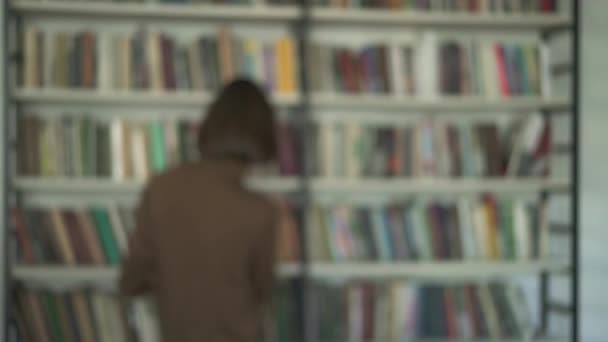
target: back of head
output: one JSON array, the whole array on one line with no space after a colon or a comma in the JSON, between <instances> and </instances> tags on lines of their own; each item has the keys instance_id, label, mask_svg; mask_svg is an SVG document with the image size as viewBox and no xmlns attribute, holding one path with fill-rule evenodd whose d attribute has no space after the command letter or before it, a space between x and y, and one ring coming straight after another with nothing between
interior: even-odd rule
<instances>
[{"instance_id":1,"label":"back of head","mask_svg":"<svg viewBox=\"0 0 608 342\"><path fill-rule=\"evenodd\" d=\"M264 162L274 160L277 154L274 130L275 126L274 112L261 89L251 81L243 80L235 80L224 87L209 108L199 131L198 145L202 156L221 159L233 159L247 163Z\"/></svg>"}]
</instances>

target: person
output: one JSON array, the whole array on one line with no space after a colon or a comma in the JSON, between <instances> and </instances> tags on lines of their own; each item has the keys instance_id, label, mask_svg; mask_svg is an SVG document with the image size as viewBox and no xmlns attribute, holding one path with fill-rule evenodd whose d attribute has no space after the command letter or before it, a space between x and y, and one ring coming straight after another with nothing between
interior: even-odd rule
<instances>
[{"instance_id":1,"label":"person","mask_svg":"<svg viewBox=\"0 0 608 342\"><path fill-rule=\"evenodd\" d=\"M254 341L259 335L260 321L270 301L274 279L277 209L271 200L246 188L243 182L249 167L255 163L271 161L276 157L275 127L274 114L262 91L254 83L237 79L226 86L209 108L205 119L200 127L198 143L201 157L199 161L179 166L153 177L142 193L137 215L137 226L129 242L129 252L122 265L120 284L121 294L128 296L150 294L155 300L159 311L160 331L163 342L229 342Z\"/></svg>"}]
</instances>

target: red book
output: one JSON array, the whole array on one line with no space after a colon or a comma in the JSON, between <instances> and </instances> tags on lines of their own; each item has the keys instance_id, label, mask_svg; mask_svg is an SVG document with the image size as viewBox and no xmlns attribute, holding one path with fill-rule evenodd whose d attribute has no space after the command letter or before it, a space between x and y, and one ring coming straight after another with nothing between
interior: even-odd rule
<instances>
[{"instance_id":1,"label":"red book","mask_svg":"<svg viewBox=\"0 0 608 342\"><path fill-rule=\"evenodd\" d=\"M554 1L552 0L541 0L541 11L544 13L554 12Z\"/></svg>"},{"instance_id":2,"label":"red book","mask_svg":"<svg viewBox=\"0 0 608 342\"><path fill-rule=\"evenodd\" d=\"M374 338L374 328L375 330L374 321L375 317L374 316L376 306L375 301L376 294L374 290L374 286L371 284L365 284L362 289L363 291L363 335L364 341L372 341Z\"/></svg>"},{"instance_id":3,"label":"red book","mask_svg":"<svg viewBox=\"0 0 608 342\"><path fill-rule=\"evenodd\" d=\"M164 89L171 90L176 90L176 84L174 64L174 46L172 41L166 36L161 34L160 37L161 55L162 59L161 63L162 67L162 71L164 83Z\"/></svg>"},{"instance_id":4,"label":"red book","mask_svg":"<svg viewBox=\"0 0 608 342\"><path fill-rule=\"evenodd\" d=\"M81 226L75 213L70 211L61 212L67 229L72 247L75 252L76 259L78 263L83 264L93 264L93 259L90 248L87 243L87 240L84 235L84 230Z\"/></svg>"},{"instance_id":5,"label":"red book","mask_svg":"<svg viewBox=\"0 0 608 342\"><path fill-rule=\"evenodd\" d=\"M427 219L429 220L430 224L431 239L434 259L443 259L445 249L442 242L441 229L439 219L439 209L437 205L432 205L427 208Z\"/></svg>"},{"instance_id":6,"label":"red book","mask_svg":"<svg viewBox=\"0 0 608 342\"><path fill-rule=\"evenodd\" d=\"M535 151L534 152L534 160L535 166L541 165L541 168L537 174L544 176L548 176L550 172L550 163L549 156L551 152L552 136L551 120L545 120L542 134Z\"/></svg>"},{"instance_id":7,"label":"red book","mask_svg":"<svg viewBox=\"0 0 608 342\"><path fill-rule=\"evenodd\" d=\"M458 324L457 312L455 299L451 288L445 288L443 292L444 296L445 319L447 326L447 336L451 338L455 337L459 337Z\"/></svg>"},{"instance_id":8,"label":"red book","mask_svg":"<svg viewBox=\"0 0 608 342\"><path fill-rule=\"evenodd\" d=\"M499 79L499 83L502 95L506 96L510 96L510 90L507 72L506 63L503 47L499 44L494 45L496 61Z\"/></svg>"},{"instance_id":9,"label":"red book","mask_svg":"<svg viewBox=\"0 0 608 342\"><path fill-rule=\"evenodd\" d=\"M469 315L473 334L476 337L483 337L481 324L481 320L477 298L475 291L475 287L469 285L465 287L465 302L467 310L467 314Z\"/></svg>"},{"instance_id":10,"label":"red book","mask_svg":"<svg viewBox=\"0 0 608 342\"><path fill-rule=\"evenodd\" d=\"M18 208L12 208L11 211L12 220L16 230L16 236L24 263L34 263L35 259L31 242L31 238L28 231L24 220L22 211Z\"/></svg>"}]
</instances>

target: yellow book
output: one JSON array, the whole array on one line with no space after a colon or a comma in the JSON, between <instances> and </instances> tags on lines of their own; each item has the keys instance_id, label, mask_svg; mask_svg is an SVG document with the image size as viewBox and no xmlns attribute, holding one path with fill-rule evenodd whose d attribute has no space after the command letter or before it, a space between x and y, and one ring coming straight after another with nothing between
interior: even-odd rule
<instances>
[{"instance_id":1,"label":"yellow book","mask_svg":"<svg viewBox=\"0 0 608 342\"><path fill-rule=\"evenodd\" d=\"M76 265L76 260L75 253L71 245L70 240L68 233L67 228L61 216L61 214L58 209L54 209L50 211L50 218L52 229L54 239L61 256L61 260L63 264L68 265Z\"/></svg>"},{"instance_id":2,"label":"yellow book","mask_svg":"<svg viewBox=\"0 0 608 342\"><path fill-rule=\"evenodd\" d=\"M286 70L286 64L284 50L284 43L283 39L276 41L274 50L275 54L275 75L276 93L284 93L287 87L286 83L287 81L285 76Z\"/></svg>"},{"instance_id":3,"label":"yellow book","mask_svg":"<svg viewBox=\"0 0 608 342\"><path fill-rule=\"evenodd\" d=\"M486 228L488 233L486 242L488 245L488 255L491 260L495 260L499 259L501 255L499 247L498 238L498 229L497 210L496 206L495 199L486 199L484 205L486 214L487 224Z\"/></svg>"},{"instance_id":4,"label":"yellow book","mask_svg":"<svg viewBox=\"0 0 608 342\"><path fill-rule=\"evenodd\" d=\"M285 67L286 87L285 92L290 93L294 93L296 89L296 56L294 43L291 38L284 38L284 49Z\"/></svg>"}]
</instances>

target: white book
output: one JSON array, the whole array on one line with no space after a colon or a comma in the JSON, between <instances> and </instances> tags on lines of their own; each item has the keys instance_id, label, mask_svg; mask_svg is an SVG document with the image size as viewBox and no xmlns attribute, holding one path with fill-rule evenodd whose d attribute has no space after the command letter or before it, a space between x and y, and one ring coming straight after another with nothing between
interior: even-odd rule
<instances>
[{"instance_id":1,"label":"white book","mask_svg":"<svg viewBox=\"0 0 608 342\"><path fill-rule=\"evenodd\" d=\"M345 154L346 172L346 176L350 178L355 178L361 176L361 171L362 161L360 157L361 133L362 135L361 127L358 123L352 122L347 122L346 125Z\"/></svg>"},{"instance_id":2,"label":"white book","mask_svg":"<svg viewBox=\"0 0 608 342\"><path fill-rule=\"evenodd\" d=\"M105 296L104 301L105 314L108 319L108 324L110 328L110 333L112 337L112 342L127 342L128 340L126 327L120 307L116 299L115 299L110 296Z\"/></svg>"},{"instance_id":3,"label":"white book","mask_svg":"<svg viewBox=\"0 0 608 342\"><path fill-rule=\"evenodd\" d=\"M131 132L131 142L130 146L132 150L131 154L133 157L133 170L135 178L140 180L145 179L149 176L149 171L147 154L146 147L146 136L144 132L145 128L140 125L133 125Z\"/></svg>"},{"instance_id":4,"label":"white book","mask_svg":"<svg viewBox=\"0 0 608 342\"><path fill-rule=\"evenodd\" d=\"M477 288L481 310L488 328L488 331L491 339L497 339L501 337L500 326L499 318L497 313L497 309L492 298L490 290L487 285L478 285Z\"/></svg>"},{"instance_id":5,"label":"white book","mask_svg":"<svg viewBox=\"0 0 608 342\"><path fill-rule=\"evenodd\" d=\"M91 294L91 306L92 310L98 338L100 342L115 342L112 335L110 322L105 310L104 295L96 291Z\"/></svg>"},{"instance_id":6,"label":"white book","mask_svg":"<svg viewBox=\"0 0 608 342\"><path fill-rule=\"evenodd\" d=\"M124 140L124 122L118 118L113 118L110 124L110 134L112 174L112 178L117 181L123 181L126 177L125 167L124 144L126 143Z\"/></svg>"},{"instance_id":7,"label":"white book","mask_svg":"<svg viewBox=\"0 0 608 342\"><path fill-rule=\"evenodd\" d=\"M518 259L524 260L528 260L530 257L530 247L531 243L530 238L530 222L528 214L526 210L525 204L521 201L515 201L513 204L513 215L515 235L515 254Z\"/></svg>"},{"instance_id":8,"label":"white book","mask_svg":"<svg viewBox=\"0 0 608 342\"><path fill-rule=\"evenodd\" d=\"M490 259L489 239L488 224L488 214L486 209L483 204L478 204L474 206L473 214L473 218L475 229L476 235L475 233L477 247L476 250L479 251L479 256L484 259Z\"/></svg>"},{"instance_id":9,"label":"white book","mask_svg":"<svg viewBox=\"0 0 608 342\"><path fill-rule=\"evenodd\" d=\"M334 126L330 123L322 123L319 127L320 131L319 138L319 144L318 144L321 165L321 177L330 177L334 176L333 169L334 171L334 153L335 149L334 142Z\"/></svg>"},{"instance_id":10,"label":"white book","mask_svg":"<svg viewBox=\"0 0 608 342\"><path fill-rule=\"evenodd\" d=\"M457 205L461 239L461 244L463 251L463 255L465 259L475 259L479 257L479 252L477 247L477 243L475 239L476 234L474 224L471 201L466 198L460 198Z\"/></svg>"},{"instance_id":11,"label":"white book","mask_svg":"<svg viewBox=\"0 0 608 342\"><path fill-rule=\"evenodd\" d=\"M176 122L172 120L165 122L163 126L166 149L167 164L170 166L173 166L178 164L180 158L179 149L179 145L177 131L178 126Z\"/></svg>"},{"instance_id":12,"label":"white book","mask_svg":"<svg viewBox=\"0 0 608 342\"><path fill-rule=\"evenodd\" d=\"M128 239L127 235L126 230L121 219L119 210L116 205L111 205L107 207L112 230L115 239L119 248L121 255L126 255L128 248Z\"/></svg>"},{"instance_id":13,"label":"white book","mask_svg":"<svg viewBox=\"0 0 608 342\"><path fill-rule=\"evenodd\" d=\"M483 80L485 94L488 98L495 99L500 96L500 83L498 75L498 64L496 55L494 49L494 42L485 42L481 44L480 43Z\"/></svg>"}]
</instances>

